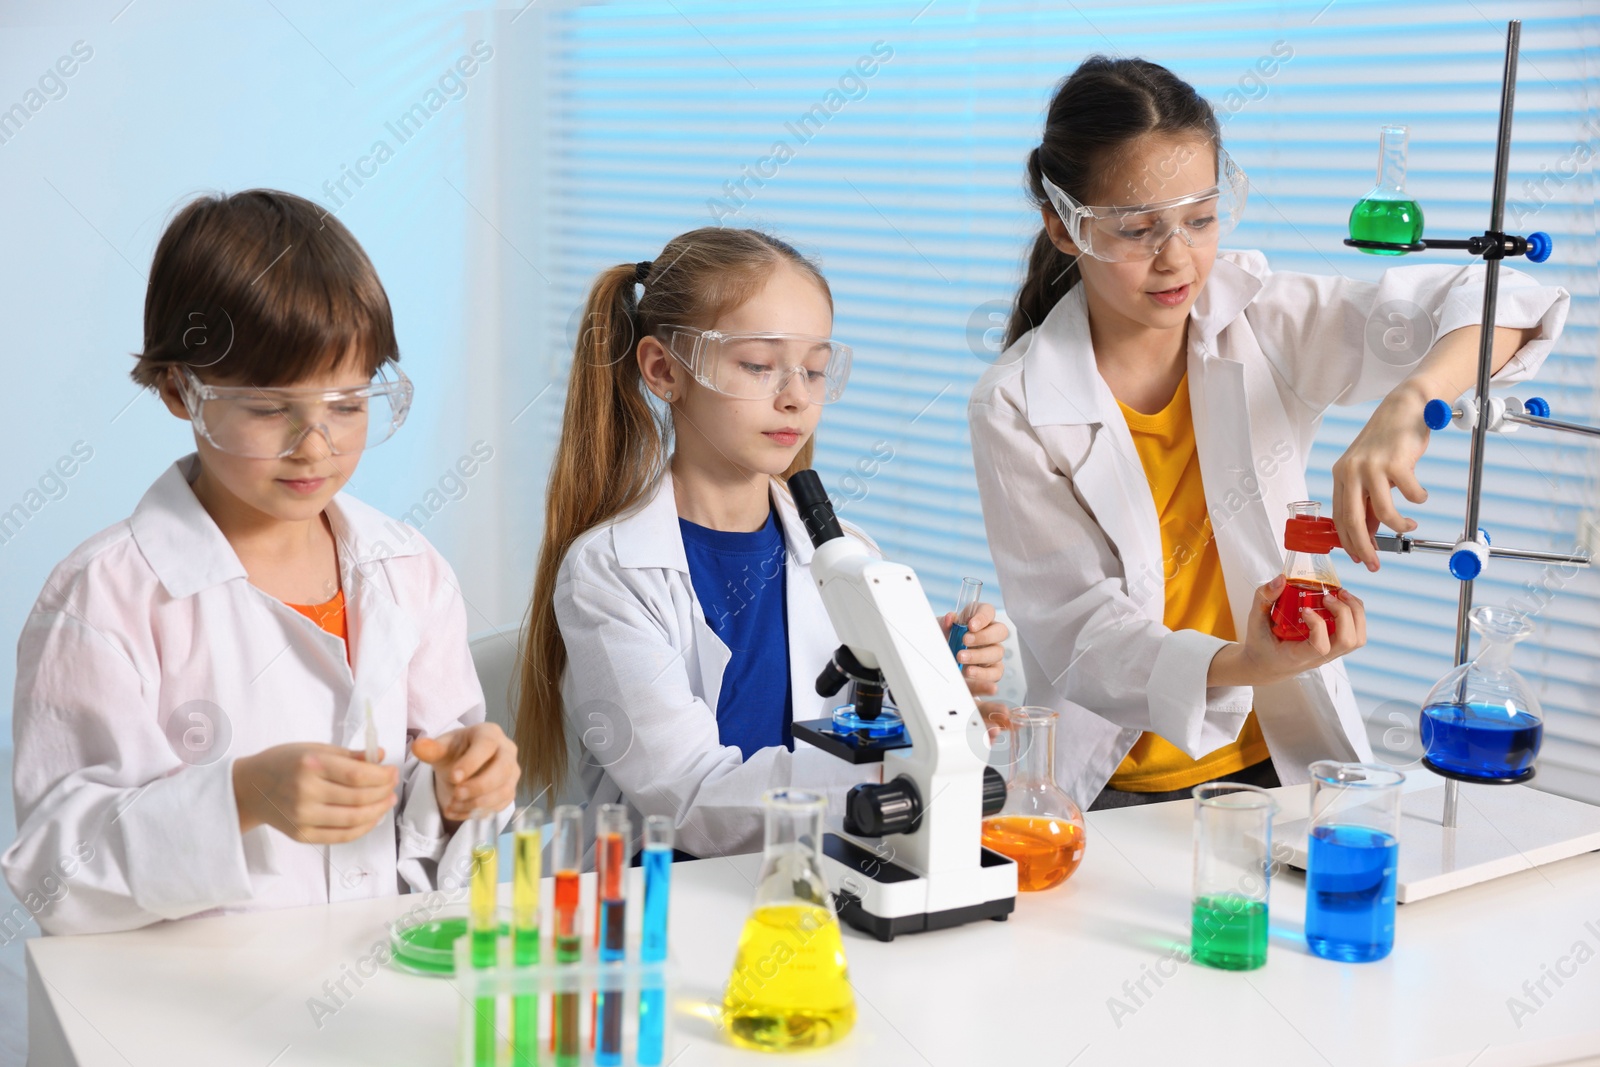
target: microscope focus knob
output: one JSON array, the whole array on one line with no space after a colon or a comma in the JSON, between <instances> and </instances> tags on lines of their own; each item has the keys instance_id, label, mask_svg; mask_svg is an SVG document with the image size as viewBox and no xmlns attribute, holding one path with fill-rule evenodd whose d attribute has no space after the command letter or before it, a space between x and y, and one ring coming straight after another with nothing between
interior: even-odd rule
<instances>
[{"instance_id":1,"label":"microscope focus knob","mask_svg":"<svg viewBox=\"0 0 1600 1067\"><path fill-rule=\"evenodd\" d=\"M998 814L1004 808L1007 792L1004 777L997 769L991 766L986 766L984 771L982 815L986 817Z\"/></svg>"},{"instance_id":2,"label":"microscope focus knob","mask_svg":"<svg viewBox=\"0 0 1600 1067\"><path fill-rule=\"evenodd\" d=\"M866 837L880 837L890 834L913 832L919 824L923 806L919 789L909 777L901 776L887 783L856 785L847 795L843 828L848 834Z\"/></svg>"}]
</instances>

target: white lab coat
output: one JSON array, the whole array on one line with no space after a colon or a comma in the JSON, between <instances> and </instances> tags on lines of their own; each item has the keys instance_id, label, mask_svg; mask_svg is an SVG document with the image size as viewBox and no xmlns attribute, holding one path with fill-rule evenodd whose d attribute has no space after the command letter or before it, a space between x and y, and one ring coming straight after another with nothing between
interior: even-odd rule
<instances>
[{"instance_id":1,"label":"white lab coat","mask_svg":"<svg viewBox=\"0 0 1600 1067\"><path fill-rule=\"evenodd\" d=\"M634 511L583 533L566 553L558 574L553 604L569 657L561 684L569 756L566 801L586 804L586 826L591 827L599 803L626 803L636 834L645 815L660 814L674 818L679 848L703 858L761 850L763 833L762 794L768 789L791 785L825 792L836 818L847 787L878 778L877 766L855 767L796 738L793 753L780 746L764 748L745 761L738 747L721 745L715 716L723 674L732 653L707 622L692 585L669 471ZM848 690L828 699L817 695L814 682L839 643L809 570L813 547L786 487L774 478L771 493L786 546L784 571L792 710L795 721L825 717L848 698ZM840 523L848 535L859 537L876 556L877 546L850 524ZM776 579L752 571L747 584Z\"/></svg>"},{"instance_id":2,"label":"white lab coat","mask_svg":"<svg viewBox=\"0 0 1600 1067\"><path fill-rule=\"evenodd\" d=\"M1164 560L1158 519L1145 471L1118 405L1095 365L1082 286L1070 290L1037 328L1012 345L976 385L968 408L975 464L988 538L1007 610L1018 631L1029 703L1056 708L1061 716L1057 767L1062 786L1087 808L1143 730L1153 731L1195 758L1235 740L1253 706L1279 777L1286 785L1305 782L1310 761L1368 759L1371 751L1344 666L1338 661L1268 687L1206 687L1206 673L1223 640L1195 631L1164 627ZM1375 283L1337 277L1272 272L1259 251L1220 252L1188 323L1187 372L1200 465L1237 633L1243 634L1256 587L1282 570L1281 538L1289 503L1306 498L1305 468L1322 414L1332 404L1356 404L1382 397L1413 369L1376 356L1363 341L1368 322L1408 303L1432 313L1435 337L1481 321L1483 267L1415 266L1390 269ZM1565 322L1570 296L1502 267L1496 320L1499 326L1541 329L1495 376L1496 385L1525 379L1541 364Z\"/></svg>"},{"instance_id":3,"label":"white lab coat","mask_svg":"<svg viewBox=\"0 0 1600 1067\"><path fill-rule=\"evenodd\" d=\"M468 828L447 838L429 767L410 755L407 741L483 720L485 702L467 649L465 609L451 568L421 535L342 493L326 509L337 541L354 674L341 640L250 583L238 557L189 487L198 461L193 454L170 467L145 494L131 517L90 538L53 571L20 636L14 709L16 840L0 859L9 885L47 933L105 932L203 914L334 902L463 884L471 858ZM371 832L352 842L327 846L298 843L266 825L241 835L232 782L233 759L286 743L312 741L362 749L369 699L387 763L401 764L401 801Z\"/></svg>"}]
</instances>

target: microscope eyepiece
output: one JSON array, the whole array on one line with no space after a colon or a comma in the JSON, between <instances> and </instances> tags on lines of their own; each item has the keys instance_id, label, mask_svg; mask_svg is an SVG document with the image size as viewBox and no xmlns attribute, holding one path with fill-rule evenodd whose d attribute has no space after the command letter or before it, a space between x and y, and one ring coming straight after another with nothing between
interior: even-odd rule
<instances>
[{"instance_id":1,"label":"microscope eyepiece","mask_svg":"<svg viewBox=\"0 0 1600 1067\"><path fill-rule=\"evenodd\" d=\"M819 547L829 541L844 536L826 492L817 473L811 469L806 469L793 474L787 481L799 514L815 547Z\"/></svg>"}]
</instances>

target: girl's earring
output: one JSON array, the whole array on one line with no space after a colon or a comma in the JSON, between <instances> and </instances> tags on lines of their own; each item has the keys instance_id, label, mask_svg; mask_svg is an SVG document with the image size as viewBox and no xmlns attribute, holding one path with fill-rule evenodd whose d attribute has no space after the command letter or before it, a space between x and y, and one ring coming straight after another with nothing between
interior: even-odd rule
<instances>
[{"instance_id":1,"label":"girl's earring","mask_svg":"<svg viewBox=\"0 0 1600 1067\"><path fill-rule=\"evenodd\" d=\"M668 402L672 401L673 395L672 390L667 390L664 395L664 399Z\"/></svg>"}]
</instances>

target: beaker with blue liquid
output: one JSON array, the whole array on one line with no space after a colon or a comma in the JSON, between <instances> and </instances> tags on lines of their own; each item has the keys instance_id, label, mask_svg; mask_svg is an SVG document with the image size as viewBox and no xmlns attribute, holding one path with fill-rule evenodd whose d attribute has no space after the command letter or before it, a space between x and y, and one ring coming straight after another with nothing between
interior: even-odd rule
<instances>
[{"instance_id":1,"label":"beaker with blue liquid","mask_svg":"<svg viewBox=\"0 0 1600 1067\"><path fill-rule=\"evenodd\" d=\"M1309 852L1307 866L1305 934L1310 951L1323 958L1347 962L1366 962L1385 958L1393 948L1396 908L1401 772L1380 765L1318 761L1310 764L1311 804Z\"/></svg>"},{"instance_id":2,"label":"beaker with blue liquid","mask_svg":"<svg viewBox=\"0 0 1600 1067\"><path fill-rule=\"evenodd\" d=\"M1469 617L1481 643L1476 657L1445 675L1433 688L1423 706L1420 723L1425 766L1443 776L1471 782L1510 783L1525 781L1535 774L1534 762L1542 741L1542 711L1530 685L1509 664L1516 643L1531 634L1534 626L1523 613L1503 607L1485 605L1474 608Z\"/></svg>"}]
</instances>

